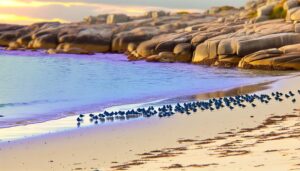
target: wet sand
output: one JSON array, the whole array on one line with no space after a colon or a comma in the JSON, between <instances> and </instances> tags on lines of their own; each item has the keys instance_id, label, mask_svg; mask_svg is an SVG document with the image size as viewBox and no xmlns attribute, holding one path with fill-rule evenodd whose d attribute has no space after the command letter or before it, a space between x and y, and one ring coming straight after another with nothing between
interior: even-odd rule
<instances>
[{"instance_id":1,"label":"wet sand","mask_svg":"<svg viewBox=\"0 0 300 171\"><path fill-rule=\"evenodd\" d=\"M116 170L120 169L135 170L158 170L181 169L189 170L193 169L214 170L256 170L277 169L282 170L299 169L298 156L300 156L299 129L299 110L300 98L297 94L297 103L292 103L290 98L281 103L272 101L269 105L259 104L256 108L248 107L244 109L240 108L231 111L227 109L210 112L198 112L189 116L177 114L169 118L154 118L121 122L117 124L106 124L93 127L82 128L69 131L13 141L0 143L0 171L18 171L76 170ZM291 77L274 83L270 89L264 90L257 93L269 93L274 90L284 92L299 90L300 77ZM283 135L288 137L282 139Z\"/></svg>"}]
</instances>

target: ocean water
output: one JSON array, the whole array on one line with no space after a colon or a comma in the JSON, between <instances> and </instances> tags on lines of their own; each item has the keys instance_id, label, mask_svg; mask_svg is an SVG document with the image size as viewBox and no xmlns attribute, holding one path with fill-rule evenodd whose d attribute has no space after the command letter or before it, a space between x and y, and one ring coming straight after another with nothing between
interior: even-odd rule
<instances>
[{"instance_id":1,"label":"ocean water","mask_svg":"<svg viewBox=\"0 0 300 171\"><path fill-rule=\"evenodd\" d=\"M272 76L269 72L262 72L233 69L224 69L177 63L173 64L159 63L149 63L141 61L129 62L124 55L118 54L98 54L90 56L86 55L68 55L64 54L56 55L48 55L42 52L23 52L19 51L9 52L0 50L0 128L39 122L87 112L99 111L108 107L127 104L139 103L190 95L228 89L235 87L262 82L275 79L274 72Z\"/></svg>"}]
</instances>

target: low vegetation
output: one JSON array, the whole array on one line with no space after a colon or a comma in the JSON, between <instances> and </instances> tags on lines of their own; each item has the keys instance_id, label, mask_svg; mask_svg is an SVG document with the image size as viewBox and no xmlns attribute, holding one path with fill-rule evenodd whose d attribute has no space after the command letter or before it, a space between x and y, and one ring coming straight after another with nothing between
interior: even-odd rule
<instances>
[{"instance_id":1,"label":"low vegetation","mask_svg":"<svg viewBox=\"0 0 300 171\"><path fill-rule=\"evenodd\" d=\"M274 19L285 18L287 13L287 12L284 8L284 6L283 8L285 2L287 1L285 0L283 0L274 7L272 12L269 17L270 19Z\"/></svg>"}]
</instances>

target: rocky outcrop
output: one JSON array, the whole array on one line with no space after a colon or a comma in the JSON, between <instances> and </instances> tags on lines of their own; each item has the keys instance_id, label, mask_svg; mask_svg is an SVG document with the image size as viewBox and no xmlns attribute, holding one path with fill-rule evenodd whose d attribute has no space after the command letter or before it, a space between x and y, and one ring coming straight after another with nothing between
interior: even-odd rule
<instances>
[{"instance_id":1,"label":"rocky outcrop","mask_svg":"<svg viewBox=\"0 0 300 171\"><path fill-rule=\"evenodd\" d=\"M191 44L189 43L179 43L181 44L177 44L174 49L173 52L175 56L175 60L178 62L191 62L193 53L191 52L193 52L193 48Z\"/></svg>"},{"instance_id":2,"label":"rocky outcrop","mask_svg":"<svg viewBox=\"0 0 300 171\"><path fill-rule=\"evenodd\" d=\"M298 7L300 4L298 0L287 0L284 4L283 8L285 9L283 10L289 10L293 8Z\"/></svg>"},{"instance_id":3,"label":"rocky outcrop","mask_svg":"<svg viewBox=\"0 0 300 171\"><path fill-rule=\"evenodd\" d=\"M46 35L42 35L33 39L28 45L29 48L36 49L47 49L56 48L58 44L58 39L57 34L44 34Z\"/></svg>"},{"instance_id":4,"label":"rocky outcrop","mask_svg":"<svg viewBox=\"0 0 300 171\"><path fill-rule=\"evenodd\" d=\"M5 32L7 33L2 33L0 36L0 46L8 46L10 42L12 42L16 40L17 38L17 36L12 32Z\"/></svg>"},{"instance_id":5,"label":"rocky outcrop","mask_svg":"<svg viewBox=\"0 0 300 171\"><path fill-rule=\"evenodd\" d=\"M251 53L265 49L273 48L277 48L286 45L295 44L300 43L300 34L296 33L279 33L277 34L273 34L260 37L252 39L246 40L241 40L237 41L237 55L240 56L245 56Z\"/></svg>"},{"instance_id":6,"label":"rocky outcrop","mask_svg":"<svg viewBox=\"0 0 300 171\"><path fill-rule=\"evenodd\" d=\"M232 6L221 6L219 7L213 7L208 10L207 13L213 15L227 15L233 12L239 11L238 10L238 9Z\"/></svg>"},{"instance_id":7,"label":"rocky outcrop","mask_svg":"<svg viewBox=\"0 0 300 171\"><path fill-rule=\"evenodd\" d=\"M4 24L0 24L0 31L1 33L7 31L11 31L18 30L24 28L24 26L16 25Z\"/></svg>"},{"instance_id":8,"label":"rocky outcrop","mask_svg":"<svg viewBox=\"0 0 300 171\"><path fill-rule=\"evenodd\" d=\"M112 43L112 51L117 52L123 52L127 50L130 43L133 43L138 44L142 42L150 39L154 36L161 34L161 31L155 27L151 26L153 27L143 27L137 28L132 30L119 33L115 35L113 40Z\"/></svg>"},{"instance_id":9,"label":"rocky outcrop","mask_svg":"<svg viewBox=\"0 0 300 171\"><path fill-rule=\"evenodd\" d=\"M147 18L148 17L152 17L151 18L155 19L165 16L169 15L167 12L163 11L150 11L146 13Z\"/></svg>"},{"instance_id":10,"label":"rocky outcrop","mask_svg":"<svg viewBox=\"0 0 300 171\"><path fill-rule=\"evenodd\" d=\"M300 68L300 44L296 44L296 45L285 46L278 49L275 48L271 49L262 50L246 56L240 61L239 66L240 68L253 69L258 69L279 70L299 70Z\"/></svg>"},{"instance_id":11,"label":"rocky outcrop","mask_svg":"<svg viewBox=\"0 0 300 171\"><path fill-rule=\"evenodd\" d=\"M68 36L65 36L61 38L60 39L60 43L58 47L57 48L58 51L61 51L65 53L72 53L75 48L77 52L79 50L81 51L85 51L93 53L102 52L108 52L110 49L110 40L104 39L102 37L91 35L71 36L72 35Z\"/></svg>"},{"instance_id":12,"label":"rocky outcrop","mask_svg":"<svg viewBox=\"0 0 300 171\"><path fill-rule=\"evenodd\" d=\"M128 22L130 19L131 18L124 14L111 14L107 16L107 18L106 23L109 24L119 23Z\"/></svg>"},{"instance_id":13,"label":"rocky outcrop","mask_svg":"<svg viewBox=\"0 0 300 171\"><path fill-rule=\"evenodd\" d=\"M93 16L89 16L85 18L84 18L83 22L89 24L102 24L106 23L107 19L107 16L109 15L105 14L101 14L103 15Z\"/></svg>"},{"instance_id":14,"label":"rocky outcrop","mask_svg":"<svg viewBox=\"0 0 300 171\"><path fill-rule=\"evenodd\" d=\"M264 21L269 19L272 12L274 8L277 4L276 2L271 2L273 3L267 3L267 4L263 6L258 8L257 11L257 15L256 20L257 22Z\"/></svg>"},{"instance_id":15,"label":"rocky outcrop","mask_svg":"<svg viewBox=\"0 0 300 171\"><path fill-rule=\"evenodd\" d=\"M9 25L0 25L0 46L5 46L8 50L25 49L45 49L49 54L58 53L88 54L112 52L117 53L124 53L128 55L128 60L145 60L149 62L186 62L223 67L232 67L266 69L299 69L298 65L300 37L300 4L298 0L255 0L248 2L243 8L236 8L228 6L216 7L210 9L203 13L194 13L184 12L172 13L161 11L152 11L140 16L129 16L122 14L106 14L87 17L82 22L76 23L64 23L50 22L38 23L27 26Z\"/></svg>"},{"instance_id":16,"label":"rocky outcrop","mask_svg":"<svg viewBox=\"0 0 300 171\"><path fill-rule=\"evenodd\" d=\"M294 33L295 31L294 25L290 23L285 23L285 21L281 19L282 20L274 20L252 24L248 24L243 27L238 27L230 32L219 32L213 33L213 36L212 36L206 32L201 35L203 37L199 39L199 35L194 38L198 38L199 42L203 43L198 44L194 52L193 63L197 63L211 65L223 66L228 67L237 66L239 62L243 57L247 55L264 49L273 48L277 48L286 45L298 43L299 39L299 33ZM274 27L279 29L271 29Z\"/></svg>"}]
</instances>

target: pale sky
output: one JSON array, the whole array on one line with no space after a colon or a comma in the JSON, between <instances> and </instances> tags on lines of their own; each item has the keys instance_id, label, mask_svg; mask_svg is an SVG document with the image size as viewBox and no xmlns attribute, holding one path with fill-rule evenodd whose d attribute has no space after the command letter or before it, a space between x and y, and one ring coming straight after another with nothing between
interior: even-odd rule
<instances>
[{"instance_id":1,"label":"pale sky","mask_svg":"<svg viewBox=\"0 0 300 171\"><path fill-rule=\"evenodd\" d=\"M3 23L30 24L35 22L48 21L59 21L63 22L80 21L85 17L91 15L95 15L103 13L126 13L130 15L136 15L143 14L145 11L162 9L165 10L190 10L194 11L206 9L213 6L226 5L241 6L248 0L0 0L0 22Z\"/></svg>"}]
</instances>

